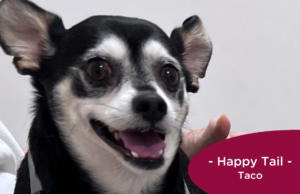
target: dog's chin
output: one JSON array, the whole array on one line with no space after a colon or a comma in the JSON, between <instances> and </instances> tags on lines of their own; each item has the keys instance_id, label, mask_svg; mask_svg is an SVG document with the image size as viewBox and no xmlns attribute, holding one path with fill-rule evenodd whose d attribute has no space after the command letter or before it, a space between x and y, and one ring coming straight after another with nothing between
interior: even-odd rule
<instances>
[{"instance_id":1,"label":"dog's chin","mask_svg":"<svg viewBox=\"0 0 300 194\"><path fill-rule=\"evenodd\" d=\"M142 130L132 129L127 129L119 131L115 129L110 129L107 125L100 121L93 119L89 122L96 133L105 143L123 156L123 159L136 169L147 170L154 170L159 168L163 166L165 161L164 156L165 142L164 144L165 137L165 133L161 132L161 130L157 128L146 128Z\"/></svg>"}]
</instances>

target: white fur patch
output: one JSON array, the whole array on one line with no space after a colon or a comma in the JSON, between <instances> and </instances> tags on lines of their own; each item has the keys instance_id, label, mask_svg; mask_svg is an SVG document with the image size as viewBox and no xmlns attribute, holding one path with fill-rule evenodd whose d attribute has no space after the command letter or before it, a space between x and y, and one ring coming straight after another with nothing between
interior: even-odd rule
<instances>
[{"instance_id":1,"label":"white fur patch","mask_svg":"<svg viewBox=\"0 0 300 194\"><path fill-rule=\"evenodd\" d=\"M86 56L84 58L99 57L104 57L104 58L109 56L109 57L113 58L118 61L123 61L127 56L129 51L127 46L123 40L114 35L110 35L106 37L101 41L101 42L92 49L88 51Z\"/></svg>"},{"instance_id":2,"label":"white fur patch","mask_svg":"<svg viewBox=\"0 0 300 194\"><path fill-rule=\"evenodd\" d=\"M79 99L74 96L71 91L71 80L67 78L59 84L55 91L64 117L58 122L65 137L65 141L69 142L75 158L78 158L83 167L91 176L94 181L100 185L109 193L125 193L140 194L142 190L149 189L151 190L158 189L157 184L162 178L172 160L166 160L166 164L162 167L158 169L149 171L141 170L137 169L125 162L122 155L103 142L97 135L89 124L89 118L105 119L103 121L115 127L126 127L121 123L126 124L125 120L131 120L135 117L127 112L129 108L125 108L136 92L132 89L131 91L129 86L124 86L123 91L111 93L102 98L96 99ZM119 109L123 108L123 112L113 108L108 107L113 106ZM176 141L170 137L167 141L174 142ZM113 122L115 116L121 120ZM173 145L167 147L172 148Z\"/></svg>"},{"instance_id":3,"label":"white fur patch","mask_svg":"<svg viewBox=\"0 0 300 194\"><path fill-rule=\"evenodd\" d=\"M180 107L179 103L174 100L171 100L165 93L157 84L158 83L154 82L150 84L155 88L157 93L163 98L166 103L168 107L167 115L166 116L163 120L164 121L160 122L162 128L167 129L168 129L168 134L170 134L166 136L165 142L167 146L167 149L165 149L165 157L173 159L174 156L176 152L180 136L180 132L182 128L182 124L184 123L186 115L187 109L188 108L186 105L188 100L189 99L185 98L185 105L182 107Z\"/></svg>"},{"instance_id":4,"label":"white fur patch","mask_svg":"<svg viewBox=\"0 0 300 194\"><path fill-rule=\"evenodd\" d=\"M150 83L155 88L157 92L165 101L168 107L167 113L163 120L156 124L158 127L167 131L165 141L166 147L164 153L165 162L163 166L154 170L142 170L135 167L124 160L122 154L113 149L104 142L95 132L89 123L90 119L96 119L102 121L111 128L119 131L134 128L142 128L150 125L132 110L132 101L138 94L129 79L108 93L98 98L78 98L73 95L71 88L72 81L71 78L67 78L58 84L55 90L57 100L63 117L58 121L60 125L67 142L71 145L72 153L74 157L79 159L81 165L91 176L95 183L105 187L104 189L109 193L122 193L139 194L146 190L152 190L159 189L159 184L164 175L172 162L177 150L180 137L181 128L185 118L186 109L181 107L175 99L170 99L162 89L158 86L156 82ZM113 55L116 59L124 61L129 64L128 53L126 45L119 39L114 36L110 36L94 49L90 50L86 56L97 55ZM175 61L162 46L154 41L150 41L145 47L144 53L148 53L146 57L162 58ZM131 66L127 65L125 69L130 70Z\"/></svg>"},{"instance_id":5,"label":"white fur patch","mask_svg":"<svg viewBox=\"0 0 300 194\"><path fill-rule=\"evenodd\" d=\"M170 55L167 49L158 41L151 39L144 44L143 49L143 54L145 58L145 60L157 61L159 60L163 62L170 63L170 62L176 66L177 68L181 68L181 67L176 59Z\"/></svg>"}]
</instances>

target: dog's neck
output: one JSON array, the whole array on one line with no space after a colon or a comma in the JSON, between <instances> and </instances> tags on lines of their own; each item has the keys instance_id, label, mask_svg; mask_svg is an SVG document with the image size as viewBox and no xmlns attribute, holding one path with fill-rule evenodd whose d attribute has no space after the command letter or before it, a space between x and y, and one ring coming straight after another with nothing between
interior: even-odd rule
<instances>
[{"instance_id":1,"label":"dog's neck","mask_svg":"<svg viewBox=\"0 0 300 194\"><path fill-rule=\"evenodd\" d=\"M127 169L122 168L118 169L120 163L115 164L116 169L103 169L103 174L97 175L102 177L101 181L108 181L104 184L110 184L108 178L109 178L111 182L115 182L114 186L120 188L120 190L117 189L113 192L103 185L99 185L99 182L95 181L95 174L89 172L83 168L78 159L76 160L70 149L63 140L60 131L54 121L45 95L41 93L36 100L36 114L29 135L29 144L33 160L36 166L36 172L41 181L43 189L47 193L110 193L174 193L174 184L182 184L182 189L183 187L182 177L179 174L179 159L177 154L173 162L165 175L149 177L141 175L135 175ZM149 184L149 179L156 190L143 190L143 186ZM111 174L108 176L109 171ZM125 178L119 178L120 176Z\"/></svg>"}]
</instances>

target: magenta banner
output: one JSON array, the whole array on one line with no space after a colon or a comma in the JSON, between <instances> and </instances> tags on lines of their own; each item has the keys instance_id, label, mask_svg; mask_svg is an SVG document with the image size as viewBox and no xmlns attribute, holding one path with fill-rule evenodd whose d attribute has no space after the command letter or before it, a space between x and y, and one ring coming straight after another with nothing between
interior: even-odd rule
<instances>
[{"instance_id":1,"label":"magenta banner","mask_svg":"<svg viewBox=\"0 0 300 194\"><path fill-rule=\"evenodd\" d=\"M256 133L242 136L226 140L213 145L198 153L191 162L189 168L189 174L194 183L199 187L210 194L230 193L231 194L276 193L289 194L300 193L300 130L288 130L286 131L276 131Z\"/></svg>"}]
</instances>

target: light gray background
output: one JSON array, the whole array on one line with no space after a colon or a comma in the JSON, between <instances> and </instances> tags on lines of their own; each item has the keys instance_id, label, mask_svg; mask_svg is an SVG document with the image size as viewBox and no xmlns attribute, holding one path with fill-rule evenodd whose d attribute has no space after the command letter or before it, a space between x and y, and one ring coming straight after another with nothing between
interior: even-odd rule
<instances>
[{"instance_id":1,"label":"light gray background","mask_svg":"<svg viewBox=\"0 0 300 194\"><path fill-rule=\"evenodd\" d=\"M119 15L143 18L151 21L159 25L169 34L174 27L178 26L189 16L196 14L201 17L214 44L214 53L205 79L201 80L201 89L199 93L191 96L191 109L186 126L190 129L195 129L203 127L214 117L218 117L225 113L232 120L232 129L236 131L249 132L300 128L300 24L299 20L300 14L300 0L231 0L227 1L221 0L163 0L159 1L131 0L33 0L39 5L62 16L65 24L68 28L86 18L93 15ZM22 147L26 147L26 140L31 120L29 112L31 103L31 87L29 83L29 78L18 75L11 62L12 58L7 56L1 50L0 55L0 118L13 134Z\"/></svg>"}]
</instances>

